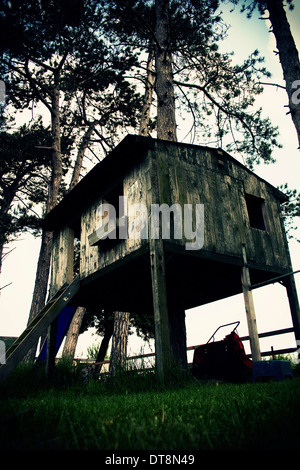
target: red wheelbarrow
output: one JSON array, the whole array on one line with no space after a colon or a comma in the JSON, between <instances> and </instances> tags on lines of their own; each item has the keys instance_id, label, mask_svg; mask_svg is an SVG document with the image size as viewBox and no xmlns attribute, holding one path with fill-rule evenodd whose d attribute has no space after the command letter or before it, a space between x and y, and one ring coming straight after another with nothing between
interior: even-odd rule
<instances>
[{"instance_id":1,"label":"red wheelbarrow","mask_svg":"<svg viewBox=\"0 0 300 470\"><path fill-rule=\"evenodd\" d=\"M192 373L196 379L204 380L215 379L238 383L242 382L251 381L252 377L252 361L246 356L243 344L235 330L236 330L240 322L239 321L219 326L206 344L198 346L194 352L192 368ZM222 341L214 341L214 337L219 329L236 323L235 327Z\"/></svg>"}]
</instances>

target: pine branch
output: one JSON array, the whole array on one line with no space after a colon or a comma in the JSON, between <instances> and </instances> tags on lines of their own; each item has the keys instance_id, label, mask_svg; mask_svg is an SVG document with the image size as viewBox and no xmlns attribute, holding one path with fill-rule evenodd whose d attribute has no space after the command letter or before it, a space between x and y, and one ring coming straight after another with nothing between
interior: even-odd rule
<instances>
[{"instance_id":1,"label":"pine branch","mask_svg":"<svg viewBox=\"0 0 300 470\"><path fill-rule=\"evenodd\" d=\"M286 87L275 83L261 82L260 81L256 83L259 85L267 85L272 86L286 90Z\"/></svg>"},{"instance_id":2,"label":"pine branch","mask_svg":"<svg viewBox=\"0 0 300 470\"><path fill-rule=\"evenodd\" d=\"M243 119L239 114L231 110L227 109L224 108L221 104L217 102L205 88L205 87L197 84L189 83L182 83L174 80L174 84L178 86L182 86L197 89L203 92L206 97L219 109L227 115L229 115L239 120L251 136L253 148L257 150L256 144L255 141L255 136L251 128L250 127Z\"/></svg>"},{"instance_id":3,"label":"pine branch","mask_svg":"<svg viewBox=\"0 0 300 470\"><path fill-rule=\"evenodd\" d=\"M41 101L47 108L50 112L52 115L53 111L52 108L42 95L38 89L36 80L33 79L30 73L28 65L29 60L27 59L26 58L25 66L25 70L26 76L28 79L33 89ZM45 90L47 94L51 97L53 96L52 92L46 88L43 84L39 83L38 82L38 86Z\"/></svg>"}]
</instances>

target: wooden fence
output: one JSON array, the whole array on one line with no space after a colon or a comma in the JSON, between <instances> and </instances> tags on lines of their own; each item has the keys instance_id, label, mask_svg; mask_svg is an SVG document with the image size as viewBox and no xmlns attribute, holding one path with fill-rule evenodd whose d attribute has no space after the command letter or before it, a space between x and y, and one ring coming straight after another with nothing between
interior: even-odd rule
<instances>
[{"instance_id":1,"label":"wooden fence","mask_svg":"<svg viewBox=\"0 0 300 470\"><path fill-rule=\"evenodd\" d=\"M273 348L269 351L261 352L261 356L264 357L286 354L297 352L297 348L290 348L280 349L274 350ZM282 329L274 331L262 333L258 334L259 338L263 338L285 334L294 332L294 328L290 328ZM128 356L126 360L128 361L154 357L156 353L149 353L145 354L142 354L134 356ZM86 360L76 359L75 361L82 363L89 363L99 365L109 364L111 360L105 360L101 362L94 363L93 360ZM196 345L187 347L187 351L193 350L202 345ZM250 340L249 336L244 336L240 338L242 342ZM251 354L247 354L247 357L251 358Z\"/></svg>"}]
</instances>

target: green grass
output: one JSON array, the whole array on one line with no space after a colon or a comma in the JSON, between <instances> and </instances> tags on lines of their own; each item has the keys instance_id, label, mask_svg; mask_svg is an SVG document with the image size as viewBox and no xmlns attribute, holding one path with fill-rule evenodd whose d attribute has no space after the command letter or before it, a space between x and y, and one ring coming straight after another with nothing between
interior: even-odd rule
<instances>
[{"instance_id":1,"label":"green grass","mask_svg":"<svg viewBox=\"0 0 300 470\"><path fill-rule=\"evenodd\" d=\"M175 376L168 386L163 386L156 381L154 375L123 374L113 381L81 383L75 370L58 368L56 382L50 387L43 383L40 372L19 368L0 389L0 450L169 450L298 450L300 434L300 378L281 382L236 384L199 383L192 378Z\"/></svg>"}]
</instances>

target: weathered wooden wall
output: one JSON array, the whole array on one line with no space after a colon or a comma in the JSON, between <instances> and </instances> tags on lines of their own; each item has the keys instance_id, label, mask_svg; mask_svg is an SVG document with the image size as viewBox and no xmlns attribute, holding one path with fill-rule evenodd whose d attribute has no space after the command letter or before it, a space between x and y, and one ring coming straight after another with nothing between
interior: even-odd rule
<instances>
[{"instance_id":1,"label":"weathered wooden wall","mask_svg":"<svg viewBox=\"0 0 300 470\"><path fill-rule=\"evenodd\" d=\"M88 238L97 228L100 223L100 219L97 215L97 210L100 204L104 201L105 197L100 193L98 198L84 210L81 216L81 245L80 274L81 278L84 278L124 257L137 249L143 244L147 242L147 240L139 238L128 237L124 240L119 240L115 242L108 240L96 246L90 246ZM119 196L126 196L128 207L134 204L147 204L147 198L148 160L142 162L139 166L130 169L124 178L123 185L123 193ZM133 218L129 213L128 222L128 227L132 223Z\"/></svg>"},{"instance_id":2,"label":"weathered wooden wall","mask_svg":"<svg viewBox=\"0 0 300 470\"><path fill-rule=\"evenodd\" d=\"M159 184L160 203L173 204L192 204L195 209L196 204L204 204L204 244L202 249L208 254L229 256L242 259L241 244L245 243L249 262L257 264L258 269L267 269L283 271L290 268L290 264L285 235L279 214L280 210L278 196L273 187L236 162L223 152L195 146L187 146L155 141L155 145L148 151L148 156L124 175L123 188L123 195L127 197L127 207L129 211L133 204L147 205L148 213L151 214L151 179L149 175L149 157L158 156ZM96 229L100 221L96 219L97 209L105 197L99 187L99 198L89 205L81 214L81 251L80 276L84 278L132 253L148 241L138 237L134 238L129 234L128 238L114 243L103 243L98 246L90 246L88 238ZM263 198L266 222L266 230L261 230L250 226L246 202L245 193ZM184 238L172 240L177 245L183 245L190 240ZM129 213L128 223L129 229L134 220Z\"/></svg>"},{"instance_id":3,"label":"weathered wooden wall","mask_svg":"<svg viewBox=\"0 0 300 470\"><path fill-rule=\"evenodd\" d=\"M214 253L225 255L241 257L241 243L246 243L248 259L256 263L261 269L265 266L284 269L289 268L289 258L286 243L286 238L280 217L280 210L278 198L274 194L273 187L233 161L224 153L193 146L174 146L157 143L162 162L161 169L162 202L170 204L178 203L182 204L204 204L204 245L202 249ZM250 225L246 203L245 194L253 195L264 199L265 214L267 224L266 230L254 229ZM188 241L184 239L173 242L182 244Z\"/></svg>"},{"instance_id":4,"label":"weathered wooden wall","mask_svg":"<svg viewBox=\"0 0 300 470\"><path fill-rule=\"evenodd\" d=\"M69 226L65 226L60 229L62 230L54 232L53 247L52 260L51 275L50 296L54 295L65 283L69 284L72 282L74 273L74 232Z\"/></svg>"}]
</instances>

